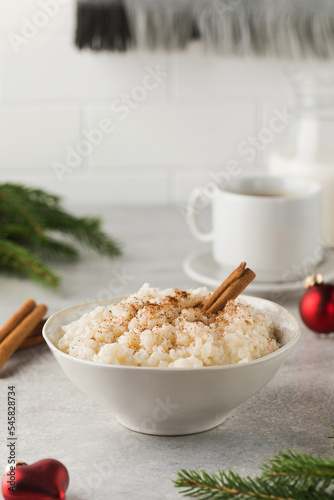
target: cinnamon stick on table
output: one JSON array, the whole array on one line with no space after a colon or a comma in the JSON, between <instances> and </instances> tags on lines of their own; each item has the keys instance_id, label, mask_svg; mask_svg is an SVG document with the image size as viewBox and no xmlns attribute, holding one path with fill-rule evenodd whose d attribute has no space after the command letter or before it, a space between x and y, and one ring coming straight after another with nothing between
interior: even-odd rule
<instances>
[{"instance_id":1,"label":"cinnamon stick on table","mask_svg":"<svg viewBox=\"0 0 334 500\"><path fill-rule=\"evenodd\" d=\"M216 313L223 310L229 300L232 300L238 297L253 280L256 276L254 272L249 268L245 269L246 263L242 262L220 286L215 291L204 305L202 309L204 312L211 313Z\"/></svg>"},{"instance_id":2,"label":"cinnamon stick on table","mask_svg":"<svg viewBox=\"0 0 334 500\"><path fill-rule=\"evenodd\" d=\"M13 331L16 326L20 324L23 319L36 307L35 300L29 299L24 303L4 325L0 329L0 342L7 337L10 332Z\"/></svg>"},{"instance_id":3,"label":"cinnamon stick on table","mask_svg":"<svg viewBox=\"0 0 334 500\"><path fill-rule=\"evenodd\" d=\"M41 334L30 337L29 337L15 350L17 351L21 350L38 345L44 342L44 338L42 334Z\"/></svg>"},{"instance_id":4,"label":"cinnamon stick on table","mask_svg":"<svg viewBox=\"0 0 334 500\"><path fill-rule=\"evenodd\" d=\"M10 357L17 349L27 338L31 333L37 326L47 311L47 307L43 304L38 306L27 315L5 338L0 344L0 370L5 363Z\"/></svg>"},{"instance_id":5,"label":"cinnamon stick on table","mask_svg":"<svg viewBox=\"0 0 334 500\"><path fill-rule=\"evenodd\" d=\"M45 342L42 332L44 325L45 324L47 319L42 319L35 328L17 349L18 350L16 351L21 350L38 345L44 342Z\"/></svg>"},{"instance_id":6,"label":"cinnamon stick on table","mask_svg":"<svg viewBox=\"0 0 334 500\"><path fill-rule=\"evenodd\" d=\"M38 324L31 332L27 338L27 340L31 338L42 334L42 331L45 324L47 320L47 318L43 318Z\"/></svg>"}]
</instances>

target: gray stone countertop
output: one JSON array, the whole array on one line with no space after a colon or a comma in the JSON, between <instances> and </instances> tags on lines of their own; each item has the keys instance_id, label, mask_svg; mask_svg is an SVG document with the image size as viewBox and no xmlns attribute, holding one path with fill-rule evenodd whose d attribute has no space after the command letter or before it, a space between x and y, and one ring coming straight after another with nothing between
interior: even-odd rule
<instances>
[{"instance_id":1,"label":"gray stone countertop","mask_svg":"<svg viewBox=\"0 0 334 500\"><path fill-rule=\"evenodd\" d=\"M16 457L30 463L46 457L56 458L66 465L70 474L70 483L67 500L139 499L152 500L182 498L171 482L180 468L203 468L212 472L218 468L231 468L240 473L254 475L265 458L286 447L316 454L333 455L330 424L334 424L334 371L333 364L334 338L321 338L303 327L301 340L288 360L271 382L259 393L235 410L222 425L208 432L184 437L158 437L138 434L121 427L109 412L98 406L83 394L68 380L45 345L25 350L13 355L0 373L1 393L1 432L0 463L7 464L6 436L7 386L16 385L18 416ZM39 303L47 303L50 313L78 303L134 292L145 282L160 288L170 287L189 288L198 286L182 271L182 262L186 255L198 246L189 234L180 210L176 208L107 208L94 210L85 208L77 213L101 213L105 220L105 228L124 245L124 256L112 261L87 252L77 264L56 265L55 269L63 276L62 288L56 293L43 289L29 281L4 276L0 276L0 323L4 322L27 298L32 297ZM298 318L298 300L283 296L283 304Z\"/></svg>"}]
</instances>

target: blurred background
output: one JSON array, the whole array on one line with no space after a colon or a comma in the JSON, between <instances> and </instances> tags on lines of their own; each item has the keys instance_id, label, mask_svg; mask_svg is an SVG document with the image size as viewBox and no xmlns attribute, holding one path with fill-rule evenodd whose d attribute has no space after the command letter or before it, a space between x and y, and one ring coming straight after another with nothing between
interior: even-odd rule
<instances>
[{"instance_id":1,"label":"blurred background","mask_svg":"<svg viewBox=\"0 0 334 500\"><path fill-rule=\"evenodd\" d=\"M291 117L281 130L252 148L253 154L245 153L251 137L256 137L277 112L282 112L289 103L282 76L284 69L299 62L285 58L222 56L207 49L199 40L191 42L186 49L173 51L137 49L123 53L80 50L74 44L76 25L76 5L74 0L55 0L47 11L47 3L40 0L12 0L1 7L0 98L0 181L20 182L44 188L63 195L72 202L105 203L121 205L182 204L194 187L205 184L230 161L236 161L246 170L263 170L267 168L269 152L279 146L294 121ZM330 62L310 58L303 61L303 68L327 68ZM101 126L101 120L107 130L100 134L91 132Z\"/></svg>"}]
</instances>

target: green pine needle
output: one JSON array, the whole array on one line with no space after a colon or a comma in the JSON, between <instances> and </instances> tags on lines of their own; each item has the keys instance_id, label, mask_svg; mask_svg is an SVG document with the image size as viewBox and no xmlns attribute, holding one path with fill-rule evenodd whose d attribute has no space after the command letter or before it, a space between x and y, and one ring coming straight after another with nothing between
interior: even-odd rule
<instances>
[{"instance_id":1,"label":"green pine needle","mask_svg":"<svg viewBox=\"0 0 334 500\"><path fill-rule=\"evenodd\" d=\"M304 453L288 450L280 452L272 459L268 459L268 463L262 467L263 475L269 478L276 478L282 481L288 482L292 480L301 487L305 489L311 486L315 488L322 486L326 488L334 483L334 459L330 459L326 457L316 456L312 456Z\"/></svg>"},{"instance_id":2,"label":"green pine needle","mask_svg":"<svg viewBox=\"0 0 334 500\"><path fill-rule=\"evenodd\" d=\"M333 431L333 434L333 435L328 437L331 439L334 439L334 433ZM333 430L334 431L334 426L333 425L331 426Z\"/></svg>"},{"instance_id":3,"label":"green pine needle","mask_svg":"<svg viewBox=\"0 0 334 500\"><path fill-rule=\"evenodd\" d=\"M16 190L14 185L6 184L0 187L0 214L2 219L6 221L7 220L16 224L25 224L30 230L39 235L42 236L44 232L42 225L42 221L37 210L33 210L28 206L27 197L20 188L20 185Z\"/></svg>"},{"instance_id":4,"label":"green pine needle","mask_svg":"<svg viewBox=\"0 0 334 500\"><path fill-rule=\"evenodd\" d=\"M0 224L0 237L8 239L20 245L22 245L36 253L40 258L52 261L75 261L79 256L78 251L70 245L62 241L57 240L45 235L41 236L35 233L27 226L16 224Z\"/></svg>"},{"instance_id":5,"label":"green pine needle","mask_svg":"<svg viewBox=\"0 0 334 500\"><path fill-rule=\"evenodd\" d=\"M230 500L234 499L239 500L333 500L333 496L324 485L315 487L311 485L306 488L299 486L293 482L287 482L279 480L270 480L266 477L259 477L253 479L249 477L244 478L231 471L226 472L219 470L217 474L209 474L204 471L182 470L178 473L178 477L174 483L176 487L181 489L181 493L185 496L202 500Z\"/></svg>"},{"instance_id":6,"label":"green pine needle","mask_svg":"<svg viewBox=\"0 0 334 500\"><path fill-rule=\"evenodd\" d=\"M45 286L55 289L59 286L60 280L58 276L57 276L35 256L32 252L17 244L8 240L0 239L0 269L4 271L9 271L16 275L21 276L27 275L28 276L35 281L39 282Z\"/></svg>"},{"instance_id":7,"label":"green pine needle","mask_svg":"<svg viewBox=\"0 0 334 500\"><path fill-rule=\"evenodd\" d=\"M39 244L32 245L32 249L35 253L39 255L42 260L64 262L73 262L79 259L79 252L75 248L68 244L48 237L44 237L43 241Z\"/></svg>"},{"instance_id":8,"label":"green pine needle","mask_svg":"<svg viewBox=\"0 0 334 500\"><path fill-rule=\"evenodd\" d=\"M231 471L225 472L220 470L215 474L210 474L202 470L198 471L181 469L174 484L184 496L205 500L319 500L334 500L334 460L326 457L313 456L288 449L279 453L262 466L262 474L257 478L243 477Z\"/></svg>"},{"instance_id":9,"label":"green pine needle","mask_svg":"<svg viewBox=\"0 0 334 500\"><path fill-rule=\"evenodd\" d=\"M14 245L11 248L13 262L8 257L9 248L4 243L0 248L0 269L9 271L18 274L24 274L48 286L58 287L59 278L55 276L49 268L42 263L41 259L67 261L75 261L78 257L78 250L67 242L61 241L60 237L77 241L81 245L89 247L95 251L112 258L121 254L120 245L106 234L102 229L100 219L96 217L77 217L66 212L62 207L60 198L39 189L35 189L20 185L7 183L0 185L0 242L10 242ZM30 268L18 265L24 258L31 263Z\"/></svg>"}]
</instances>

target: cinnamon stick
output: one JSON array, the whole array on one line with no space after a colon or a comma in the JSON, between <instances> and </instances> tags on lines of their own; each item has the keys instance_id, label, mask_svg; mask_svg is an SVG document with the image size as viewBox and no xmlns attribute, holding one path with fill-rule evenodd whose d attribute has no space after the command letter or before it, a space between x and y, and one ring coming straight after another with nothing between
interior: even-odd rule
<instances>
[{"instance_id":1,"label":"cinnamon stick","mask_svg":"<svg viewBox=\"0 0 334 500\"><path fill-rule=\"evenodd\" d=\"M254 272L248 268L243 271L241 276L235 281L226 289L224 291L219 297L207 311L209 313L216 313L221 310L223 310L228 301L237 298L249 284L253 281L256 276Z\"/></svg>"},{"instance_id":2,"label":"cinnamon stick","mask_svg":"<svg viewBox=\"0 0 334 500\"><path fill-rule=\"evenodd\" d=\"M36 306L35 300L29 299L24 303L2 327L0 330L0 342L7 337L7 335L17 327L21 322Z\"/></svg>"},{"instance_id":3,"label":"cinnamon stick","mask_svg":"<svg viewBox=\"0 0 334 500\"><path fill-rule=\"evenodd\" d=\"M42 335L42 330L44 325L46 321L47 320L43 318L35 328L17 349L17 351L20 350L34 346L44 342L44 339Z\"/></svg>"},{"instance_id":4,"label":"cinnamon stick","mask_svg":"<svg viewBox=\"0 0 334 500\"><path fill-rule=\"evenodd\" d=\"M7 336L0 344L0 370L5 363L16 350L20 346L39 323L47 311L47 307L44 305L39 305L24 318Z\"/></svg>"},{"instance_id":5,"label":"cinnamon stick","mask_svg":"<svg viewBox=\"0 0 334 500\"><path fill-rule=\"evenodd\" d=\"M205 303L202 308L203 312L208 310L227 288L233 283L241 276L244 271L246 266L246 262L242 262L226 279L213 293Z\"/></svg>"},{"instance_id":6,"label":"cinnamon stick","mask_svg":"<svg viewBox=\"0 0 334 500\"><path fill-rule=\"evenodd\" d=\"M44 338L41 334L30 337L28 337L17 349L17 351L21 350L38 345L44 342Z\"/></svg>"},{"instance_id":7,"label":"cinnamon stick","mask_svg":"<svg viewBox=\"0 0 334 500\"><path fill-rule=\"evenodd\" d=\"M28 339L35 336L43 334L42 333L43 327L47 320L47 318L43 318L38 324L31 332L28 336L27 339Z\"/></svg>"}]
</instances>

